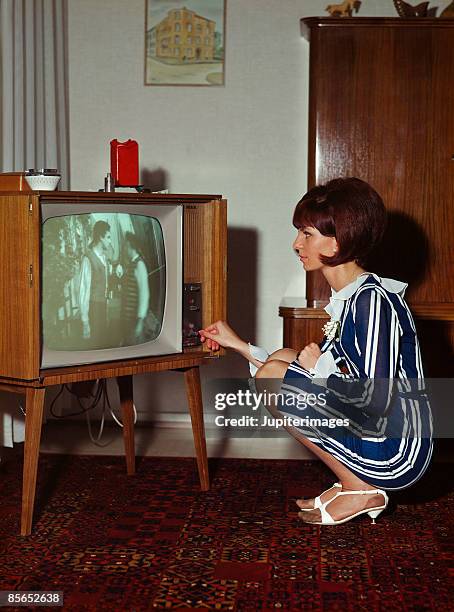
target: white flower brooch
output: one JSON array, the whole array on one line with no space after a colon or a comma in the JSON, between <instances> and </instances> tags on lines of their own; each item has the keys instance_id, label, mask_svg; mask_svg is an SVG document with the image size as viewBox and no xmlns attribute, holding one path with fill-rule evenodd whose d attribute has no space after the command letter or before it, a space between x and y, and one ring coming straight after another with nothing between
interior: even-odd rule
<instances>
[{"instance_id":1,"label":"white flower brooch","mask_svg":"<svg viewBox=\"0 0 454 612\"><path fill-rule=\"evenodd\" d=\"M339 339L340 325L340 321L331 319L323 325L322 330L324 334L328 340Z\"/></svg>"}]
</instances>

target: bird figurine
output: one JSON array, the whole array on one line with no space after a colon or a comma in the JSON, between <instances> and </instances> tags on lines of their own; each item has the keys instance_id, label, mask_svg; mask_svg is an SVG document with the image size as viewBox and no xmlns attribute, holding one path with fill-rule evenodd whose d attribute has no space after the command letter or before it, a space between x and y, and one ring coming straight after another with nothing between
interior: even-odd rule
<instances>
[{"instance_id":1,"label":"bird figurine","mask_svg":"<svg viewBox=\"0 0 454 612\"><path fill-rule=\"evenodd\" d=\"M339 4L331 4L327 6L325 10L330 13L330 16L335 17L351 17L354 9L356 13L357 13L361 5L361 0L345 0Z\"/></svg>"},{"instance_id":2,"label":"bird figurine","mask_svg":"<svg viewBox=\"0 0 454 612\"><path fill-rule=\"evenodd\" d=\"M454 18L454 1L453 1L444 9L440 16L442 18Z\"/></svg>"},{"instance_id":3,"label":"bird figurine","mask_svg":"<svg viewBox=\"0 0 454 612\"><path fill-rule=\"evenodd\" d=\"M413 6L403 0L393 0L394 5L399 16L404 18L421 17L427 17L429 2L423 2L416 6Z\"/></svg>"}]
</instances>

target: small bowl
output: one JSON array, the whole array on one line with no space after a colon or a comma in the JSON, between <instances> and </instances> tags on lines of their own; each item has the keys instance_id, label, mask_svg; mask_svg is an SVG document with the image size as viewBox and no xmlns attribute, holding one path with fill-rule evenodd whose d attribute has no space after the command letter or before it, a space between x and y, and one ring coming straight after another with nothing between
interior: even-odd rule
<instances>
[{"instance_id":1,"label":"small bowl","mask_svg":"<svg viewBox=\"0 0 454 612\"><path fill-rule=\"evenodd\" d=\"M32 190L49 191L55 190L61 178L61 175L51 175L38 174L34 175L26 175L25 177L29 186Z\"/></svg>"}]
</instances>

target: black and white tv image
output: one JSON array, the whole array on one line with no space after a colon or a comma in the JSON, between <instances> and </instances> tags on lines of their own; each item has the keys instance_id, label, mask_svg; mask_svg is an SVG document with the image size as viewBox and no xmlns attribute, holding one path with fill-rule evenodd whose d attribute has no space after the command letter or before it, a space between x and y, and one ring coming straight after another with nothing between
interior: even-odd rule
<instances>
[{"instance_id":1,"label":"black and white tv image","mask_svg":"<svg viewBox=\"0 0 454 612\"><path fill-rule=\"evenodd\" d=\"M138 356L163 354L181 349L181 307L174 307L180 301L182 284L181 245L181 210L175 207L155 207L135 212L122 212L118 210L82 212L75 211L62 215L49 212L42 225L42 299L43 367L89 363L101 360L125 359Z\"/></svg>"}]
</instances>

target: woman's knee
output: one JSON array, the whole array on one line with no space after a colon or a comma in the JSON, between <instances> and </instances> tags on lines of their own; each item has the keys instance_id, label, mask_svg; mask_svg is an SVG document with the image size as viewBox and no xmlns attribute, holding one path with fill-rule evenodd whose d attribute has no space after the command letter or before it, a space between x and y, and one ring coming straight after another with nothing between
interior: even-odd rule
<instances>
[{"instance_id":1,"label":"woman's knee","mask_svg":"<svg viewBox=\"0 0 454 612\"><path fill-rule=\"evenodd\" d=\"M288 368L288 362L280 360L269 360L262 365L258 370L256 374L256 378L277 378L282 379L284 376Z\"/></svg>"},{"instance_id":2,"label":"woman's knee","mask_svg":"<svg viewBox=\"0 0 454 612\"><path fill-rule=\"evenodd\" d=\"M268 361L278 360L286 362L288 364L295 360L297 355L297 351L292 349L284 348L278 350L274 352L269 356Z\"/></svg>"}]
</instances>

